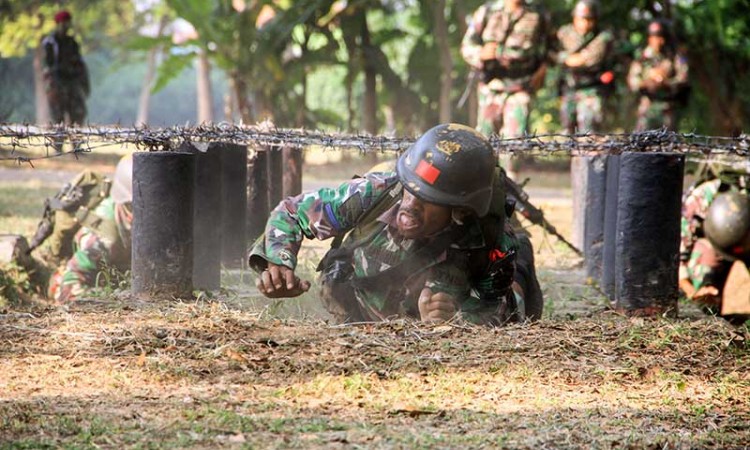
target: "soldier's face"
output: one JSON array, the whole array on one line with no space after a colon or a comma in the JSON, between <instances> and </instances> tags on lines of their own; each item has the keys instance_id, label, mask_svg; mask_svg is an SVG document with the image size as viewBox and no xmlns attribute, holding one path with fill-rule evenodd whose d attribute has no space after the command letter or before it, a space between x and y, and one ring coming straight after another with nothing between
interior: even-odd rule
<instances>
[{"instance_id":1,"label":"soldier's face","mask_svg":"<svg viewBox=\"0 0 750 450\"><path fill-rule=\"evenodd\" d=\"M657 52L660 52L664 45L665 41L663 37L662 36L654 35L650 35L648 38L648 46Z\"/></svg>"},{"instance_id":2,"label":"soldier's face","mask_svg":"<svg viewBox=\"0 0 750 450\"><path fill-rule=\"evenodd\" d=\"M63 34L67 34L71 26L70 21L65 20L67 21L58 22L56 25L58 33Z\"/></svg>"},{"instance_id":3,"label":"soldier's face","mask_svg":"<svg viewBox=\"0 0 750 450\"><path fill-rule=\"evenodd\" d=\"M445 229L451 222L451 216L452 208L431 203L426 202L416 197L409 192L405 190L397 215L397 225L399 232L404 238L411 239L425 238L433 235Z\"/></svg>"},{"instance_id":4,"label":"soldier's face","mask_svg":"<svg viewBox=\"0 0 750 450\"><path fill-rule=\"evenodd\" d=\"M573 26L577 33L583 35L587 34L593 30L596 24L596 20L592 17L586 17L578 15L573 16Z\"/></svg>"}]
</instances>

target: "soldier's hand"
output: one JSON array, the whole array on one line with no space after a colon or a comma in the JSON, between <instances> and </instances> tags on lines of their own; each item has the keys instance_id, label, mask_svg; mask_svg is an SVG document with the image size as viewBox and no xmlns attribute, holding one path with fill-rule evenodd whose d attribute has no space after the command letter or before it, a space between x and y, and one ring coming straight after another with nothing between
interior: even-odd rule
<instances>
[{"instance_id":1,"label":"soldier's hand","mask_svg":"<svg viewBox=\"0 0 750 450\"><path fill-rule=\"evenodd\" d=\"M480 54L480 61L486 61L495 60L497 56L496 54L498 45L497 42L488 42L483 45Z\"/></svg>"},{"instance_id":2,"label":"soldier's hand","mask_svg":"<svg viewBox=\"0 0 750 450\"><path fill-rule=\"evenodd\" d=\"M717 306L721 304L721 300L719 296L719 290L714 286L702 286L693 294L692 299L699 302L703 303Z\"/></svg>"},{"instance_id":3,"label":"soldier's hand","mask_svg":"<svg viewBox=\"0 0 750 450\"><path fill-rule=\"evenodd\" d=\"M296 297L309 290L311 285L309 281L301 280L296 275L293 270L285 266L268 263L268 268L261 273L256 281L256 286L263 295L269 298L283 298Z\"/></svg>"},{"instance_id":4,"label":"soldier's hand","mask_svg":"<svg viewBox=\"0 0 750 450\"><path fill-rule=\"evenodd\" d=\"M585 62L585 58L581 55L579 53L575 53L570 55L565 59L565 65L569 67L573 67L573 68L582 66Z\"/></svg>"},{"instance_id":5,"label":"soldier's hand","mask_svg":"<svg viewBox=\"0 0 750 450\"><path fill-rule=\"evenodd\" d=\"M691 299L695 293L695 289L692 284L690 280L686 278L680 279L678 283L680 290L682 290L684 294L687 299Z\"/></svg>"},{"instance_id":6,"label":"soldier's hand","mask_svg":"<svg viewBox=\"0 0 750 450\"><path fill-rule=\"evenodd\" d=\"M445 293L433 293L430 288L425 288L421 291L418 303L421 320L426 322L441 321L445 321L449 320L455 316L457 312L457 305L454 297Z\"/></svg>"}]
</instances>

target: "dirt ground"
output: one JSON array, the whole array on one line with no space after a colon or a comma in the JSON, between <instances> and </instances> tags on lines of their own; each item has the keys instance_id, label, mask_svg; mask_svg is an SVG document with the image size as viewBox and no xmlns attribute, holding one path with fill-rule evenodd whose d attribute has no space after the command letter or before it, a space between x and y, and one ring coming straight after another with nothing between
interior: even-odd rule
<instances>
[{"instance_id":1,"label":"dirt ground","mask_svg":"<svg viewBox=\"0 0 750 450\"><path fill-rule=\"evenodd\" d=\"M62 309L39 305L7 308L0 312L0 448L654 448L748 448L750 441L750 333L682 304L680 319L630 319L614 313L595 288L586 284L576 256L537 228L529 228L537 250L538 273L545 293L545 318L541 322L490 329L457 323L426 325L405 321L343 326L329 325L313 293L290 301L264 301L257 296L248 271L223 271L224 290L213 298L145 303L113 290ZM37 203L53 190L56 179L12 171L0 166L0 232L9 232L24 224L33 229ZM564 235L570 236L570 201L561 181L536 174L545 183L529 184L532 197ZM324 245L305 246L301 273L308 276ZM332 170L309 167L308 184L325 182Z\"/></svg>"}]
</instances>

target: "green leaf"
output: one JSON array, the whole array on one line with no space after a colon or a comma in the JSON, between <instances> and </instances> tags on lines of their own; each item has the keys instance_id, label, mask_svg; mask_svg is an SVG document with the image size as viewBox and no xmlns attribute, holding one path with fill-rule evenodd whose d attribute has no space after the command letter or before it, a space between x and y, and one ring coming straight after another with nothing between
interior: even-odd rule
<instances>
[{"instance_id":1,"label":"green leaf","mask_svg":"<svg viewBox=\"0 0 750 450\"><path fill-rule=\"evenodd\" d=\"M156 93L165 87L169 82L175 78L191 64L196 55L197 54L191 52L186 54L172 54L162 62L158 69L156 81L152 89L152 93Z\"/></svg>"}]
</instances>

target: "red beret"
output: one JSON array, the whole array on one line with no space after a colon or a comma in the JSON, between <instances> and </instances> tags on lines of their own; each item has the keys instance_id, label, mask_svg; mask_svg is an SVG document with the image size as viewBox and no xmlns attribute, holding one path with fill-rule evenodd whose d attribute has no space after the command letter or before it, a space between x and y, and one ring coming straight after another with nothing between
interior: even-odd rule
<instances>
[{"instance_id":1,"label":"red beret","mask_svg":"<svg viewBox=\"0 0 750 450\"><path fill-rule=\"evenodd\" d=\"M72 20L71 19L71 15L68 11L64 10L62 10L55 14L54 18L55 22L55 23L59 23Z\"/></svg>"}]
</instances>

